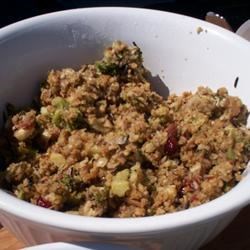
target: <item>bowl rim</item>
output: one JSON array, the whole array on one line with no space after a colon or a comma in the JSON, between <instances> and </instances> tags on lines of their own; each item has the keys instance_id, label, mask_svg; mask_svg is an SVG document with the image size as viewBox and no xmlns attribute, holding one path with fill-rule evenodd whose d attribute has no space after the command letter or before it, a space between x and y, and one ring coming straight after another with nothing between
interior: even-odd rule
<instances>
[{"instance_id":1,"label":"bowl rim","mask_svg":"<svg viewBox=\"0 0 250 250\"><path fill-rule=\"evenodd\" d=\"M207 203L196 207L181 211L163 215L134 218L99 218L67 214L43 208L18 199L2 190L0 190L0 212L11 214L17 217L30 221L45 225L49 225L54 227L102 234L128 234L154 232L159 234L159 231L174 229L185 226L210 220L219 216L241 208L249 203L250 195L243 190L250 190L250 174L247 174L240 183L239 183L229 192ZM60 17L66 14L83 14L91 11L95 15L101 12L110 12L114 11L123 13L128 12L136 15L145 13L163 16L171 16L171 18L184 19L194 22L215 32L220 36L232 39L249 48L249 42L229 31L223 29L214 25L198 19L182 15L169 12L155 10L125 7L95 7L89 8L60 11L29 18L7 26L0 29L0 40L5 37L23 29L30 27L42 21L48 21L55 18Z\"/></svg>"},{"instance_id":2,"label":"bowl rim","mask_svg":"<svg viewBox=\"0 0 250 250\"><path fill-rule=\"evenodd\" d=\"M57 228L67 229L84 232L89 232L99 234L111 234L118 235L123 234L130 235L136 233L153 233L157 234L161 231L167 231L176 229L194 224L204 223L205 221L214 220L218 217L240 209L249 204L249 194L241 191L250 189L250 173L246 177L231 190L227 193L209 202L199 206L180 211L162 215L144 217L130 218L109 218L82 216L55 211L40 207L19 199L8 193L0 189L0 213L12 215L23 220L37 223L46 226L48 225Z\"/></svg>"}]
</instances>

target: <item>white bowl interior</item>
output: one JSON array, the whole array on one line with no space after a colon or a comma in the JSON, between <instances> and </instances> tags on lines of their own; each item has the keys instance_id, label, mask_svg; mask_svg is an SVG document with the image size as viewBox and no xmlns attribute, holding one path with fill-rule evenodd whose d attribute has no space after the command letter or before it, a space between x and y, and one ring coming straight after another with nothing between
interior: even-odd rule
<instances>
[{"instance_id":1,"label":"white bowl interior","mask_svg":"<svg viewBox=\"0 0 250 250\"><path fill-rule=\"evenodd\" d=\"M249 87L250 78L249 69L250 47L248 42L227 31L205 22L183 16L155 11L145 10L114 8L99 8L95 9L75 10L67 12L61 12L31 19L9 26L0 30L0 53L1 57L0 66L0 107L2 112L7 101L19 106L29 104L37 91L40 83L46 79L47 72L51 69L66 67L78 67L82 64L89 63L100 58L103 48L114 40L121 40L131 44L134 40L142 50L144 55L146 67L151 70L153 75L159 75L161 79L165 81L171 92L180 92L188 90L195 90L197 86L204 85L216 89L222 86L227 87L231 95L238 95L250 108ZM174 227L179 226L183 223L189 223L217 215L248 203L249 195L241 190L249 187L249 176L230 193L208 204L176 214L168 215L168 225ZM68 219L64 220L61 213L56 213L40 208L18 201L0 191L1 200L0 207L5 210L18 214L17 205L26 208L19 212L19 216L28 216L27 208L40 213L39 218L30 212L30 219L52 224L84 229L101 231L107 220L83 218L68 215ZM124 228L120 229L116 222L108 219L110 231L116 232L123 231L131 232L130 220L123 220ZM137 225L133 223L133 232L140 230L146 231L150 230L143 224L147 222L153 226L151 218L139 219ZM165 227L164 222L158 216L156 229ZM235 77L239 77L238 86L234 87ZM196 211L189 218L191 211ZM85 224L80 222L85 219ZM93 219L97 224L93 225Z\"/></svg>"},{"instance_id":2,"label":"white bowl interior","mask_svg":"<svg viewBox=\"0 0 250 250\"><path fill-rule=\"evenodd\" d=\"M51 69L56 69L64 67L77 67L83 64L92 62L101 57L103 48L115 40L121 40L131 44L134 40L142 50L144 55L146 67L151 70L153 75L159 75L161 79L165 81L171 92L179 93L186 90L195 90L198 85L206 85L215 89L222 86L226 86L232 95L238 95L249 107L248 88L249 77L248 70L248 61L250 57L250 47L248 43L228 32L207 23L183 16L173 14L154 11L130 9L126 11L114 8L106 8L105 12L102 8L96 9L75 10L70 12L62 12L32 19L1 29L0 36L0 53L1 57L0 78L1 85L0 96L0 108L7 102L11 102L17 105L22 105L30 103L32 97L42 81L46 79L47 72ZM239 77L238 87L234 88L235 77Z\"/></svg>"}]
</instances>

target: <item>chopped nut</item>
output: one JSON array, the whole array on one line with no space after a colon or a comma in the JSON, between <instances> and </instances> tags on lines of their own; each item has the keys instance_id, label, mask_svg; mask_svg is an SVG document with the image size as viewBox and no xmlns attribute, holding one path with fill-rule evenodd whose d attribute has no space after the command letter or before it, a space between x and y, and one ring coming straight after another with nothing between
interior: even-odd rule
<instances>
[{"instance_id":1,"label":"chopped nut","mask_svg":"<svg viewBox=\"0 0 250 250\"><path fill-rule=\"evenodd\" d=\"M58 167L63 167L65 165L66 161L63 155L58 153L51 153L50 156L50 161Z\"/></svg>"}]
</instances>

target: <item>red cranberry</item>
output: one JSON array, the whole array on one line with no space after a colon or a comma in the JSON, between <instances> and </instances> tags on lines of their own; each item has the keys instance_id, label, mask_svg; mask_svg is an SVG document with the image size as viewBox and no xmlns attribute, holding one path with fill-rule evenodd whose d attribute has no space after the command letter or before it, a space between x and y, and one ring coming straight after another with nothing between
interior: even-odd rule
<instances>
[{"instance_id":1,"label":"red cranberry","mask_svg":"<svg viewBox=\"0 0 250 250\"><path fill-rule=\"evenodd\" d=\"M186 139L190 139L192 136L192 135L189 131L185 131L183 135Z\"/></svg>"},{"instance_id":2,"label":"red cranberry","mask_svg":"<svg viewBox=\"0 0 250 250\"><path fill-rule=\"evenodd\" d=\"M168 137L177 137L177 127L175 123L172 123L168 125L167 130L168 134Z\"/></svg>"},{"instance_id":3,"label":"red cranberry","mask_svg":"<svg viewBox=\"0 0 250 250\"><path fill-rule=\"evenodd\" d=\"M165 151L167 155L172 156L177 153L178 149L178 142L176 138L177 137L169 137L165 145Z\"/></svg>"},{"instance_id":4,"label":"red cranberry","mask_svg":"<svg viewBox=\"0 0 250 250\"><path fill-rule=\"evenodd\" d=\"M170 123L167 128L168 136L167 143L166 141L165 147L165 151L168 156L172 156L176 154L179 148L178 148L177 131L177 127L175 123Z\"/></svg>"},{"instance_id":5,"label":"red cranberry","mask_svg":"<svg viewBox=\"0 0 250 250\"><path fill-rule=\"evenodd\" d=\"M195 194L191 196L190 201L191 202L195 202L199 200L196 194Z\"/></svg>"},{"instance_id":6,"label":"red cranberry","mask_svg":"<svg viewBox=\"0 0 250 250\"><path fill-rule=\"evenodd\" d=\"M51 202L48 201L41 197L39 197L37 201L37 205L42 207L47 208L51 207L52 203L51 205Z\"/></svg>"}]
</instances>

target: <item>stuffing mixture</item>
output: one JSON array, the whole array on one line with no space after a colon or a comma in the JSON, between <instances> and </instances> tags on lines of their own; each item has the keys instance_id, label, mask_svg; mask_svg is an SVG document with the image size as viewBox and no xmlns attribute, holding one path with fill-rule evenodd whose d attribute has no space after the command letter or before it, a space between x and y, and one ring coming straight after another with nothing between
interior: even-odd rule
<instances>
[{"instance_id":1,"label":"stuffing mixture","mask_svg":"<svg viewBox=\"0 0 250 250\"><path fill-rule=\"evenodd\" d=\"M146 77L147 72L142 63L142 52L135 43L131 47L118 41L104 51L104 58L94 64L83 65L77 72L70 68L50 71L46 82L41 85L40 95L36 104L24 110L17 110L11 105L7 106L8 113L0 144L2 159L7 167L1 173L1 184L4 189L12 192L16 197L42 207L79 215L105 217L136 217L158 215L182 210L208 202L225 193L237 184L250 158L250 130L246 128L248 110L238 97L229 96L226 88L221 88L214 92L206 87L199 87L195 93L185 92L179 96L173 94L165 98L151 90L151 86Z\"/></svg>"}]
</instances>

